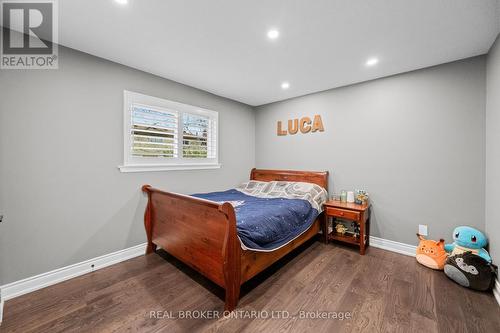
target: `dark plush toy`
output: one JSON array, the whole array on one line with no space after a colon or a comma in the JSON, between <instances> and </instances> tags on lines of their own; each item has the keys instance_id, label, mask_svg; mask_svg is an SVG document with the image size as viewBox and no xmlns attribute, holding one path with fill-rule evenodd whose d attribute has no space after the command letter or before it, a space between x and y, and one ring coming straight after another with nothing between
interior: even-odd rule
<instances>
[{"instance_id":1,"label":"dark plush toy","mask_svg":"<svg viewBox=\"0 0 500 333\"><path fill-rule=\"evenodd\" d=\"M451 279L462 286L481 291L485 291L491 289L494 285L497 267L481 257L470 252L464 252L464 253L451 256L447 258L444 268L444 273Z\"/></svg>"}]
</instances>

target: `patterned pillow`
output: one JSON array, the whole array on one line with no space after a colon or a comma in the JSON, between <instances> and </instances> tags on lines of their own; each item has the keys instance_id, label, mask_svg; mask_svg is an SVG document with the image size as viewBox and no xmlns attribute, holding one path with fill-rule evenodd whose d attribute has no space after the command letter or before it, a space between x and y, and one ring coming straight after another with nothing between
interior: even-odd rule
<instances>
[{"instance_id":1,"label":"patterned pillow","mask_svg":"<svg viewBox=\"0 0 500 333\"><path fill-rule=\"evenodd\" d=\"M323 203L326 202L328 194L324 188L316 184L303 182L294 182L278 181L264 182L251 180L253 181L246 182L237 187L236 190L248 195L263 198L275 198L300 199L308 201L318 212L322 212Z\"/></svg>"}]
</instances>

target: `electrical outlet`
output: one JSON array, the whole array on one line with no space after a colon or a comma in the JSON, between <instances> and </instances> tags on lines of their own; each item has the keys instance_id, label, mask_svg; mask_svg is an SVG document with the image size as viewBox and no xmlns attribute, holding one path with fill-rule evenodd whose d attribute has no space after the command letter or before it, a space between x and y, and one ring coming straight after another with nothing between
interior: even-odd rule
<instances>
[{"instance_id":1,"label":"electrical outlet","mask_svg":"<svg viewBox=\"0 0 500 333\"><path fill-rule=\"evenodd\" d=\"M420 223L418 230L419 230L418 233L423 236L428 236L428 226L426 225L421 225Z\"/></svg>"}]
</instances>

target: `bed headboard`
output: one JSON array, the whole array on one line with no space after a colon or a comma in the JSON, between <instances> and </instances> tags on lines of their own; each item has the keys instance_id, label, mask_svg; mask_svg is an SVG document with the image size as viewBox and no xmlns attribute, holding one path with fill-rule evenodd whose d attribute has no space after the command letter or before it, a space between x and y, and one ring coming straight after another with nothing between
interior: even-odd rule
<instances>
[{"instance_id":1,"label":"bed headboard","mask_svg":"<svg viewBox=\"0 0 500 333\"><path fill-rule=\"evenodd\" d=\"M328 190L328 171L323 171L319 172L313 171L304 171L282 170L272 170L260 169L252 168L250 176L250 180L265 181L292 181L313 183L323 187Z\"/></svg>"}]
</instances>

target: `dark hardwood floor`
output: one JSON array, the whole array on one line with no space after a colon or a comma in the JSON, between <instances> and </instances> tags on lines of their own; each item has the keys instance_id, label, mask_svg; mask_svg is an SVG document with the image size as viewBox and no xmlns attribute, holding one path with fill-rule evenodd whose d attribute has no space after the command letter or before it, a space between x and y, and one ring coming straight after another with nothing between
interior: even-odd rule
<instances>
[{"instance_id":1,"label":"dark hardwood floor","mask_svg":"<svg viewBox=\"0 0 500 333\"><path fill-rule=\"evenodd\" d=\"M4 312L4 321L0 328L0 332L198 332L418 332L500 332L500 308L491 294L476 292L463 288L448 280L444 274L421 266L413 258L369 247L365 256L360 256L356 250L340 246L309 242L243 287L242 298L236 313L242 318L228 318L223 316L223 291L164 252L136 258L6 302ZM302 319L297 316L301 311L350 312L352 319ZM151 318L151 311L159 311L164 316L178 316L180 311L194 311L190 314L219 314L220 319ZM276 318L251 318L260 315Z\"/></svg>"}]
</instances>

